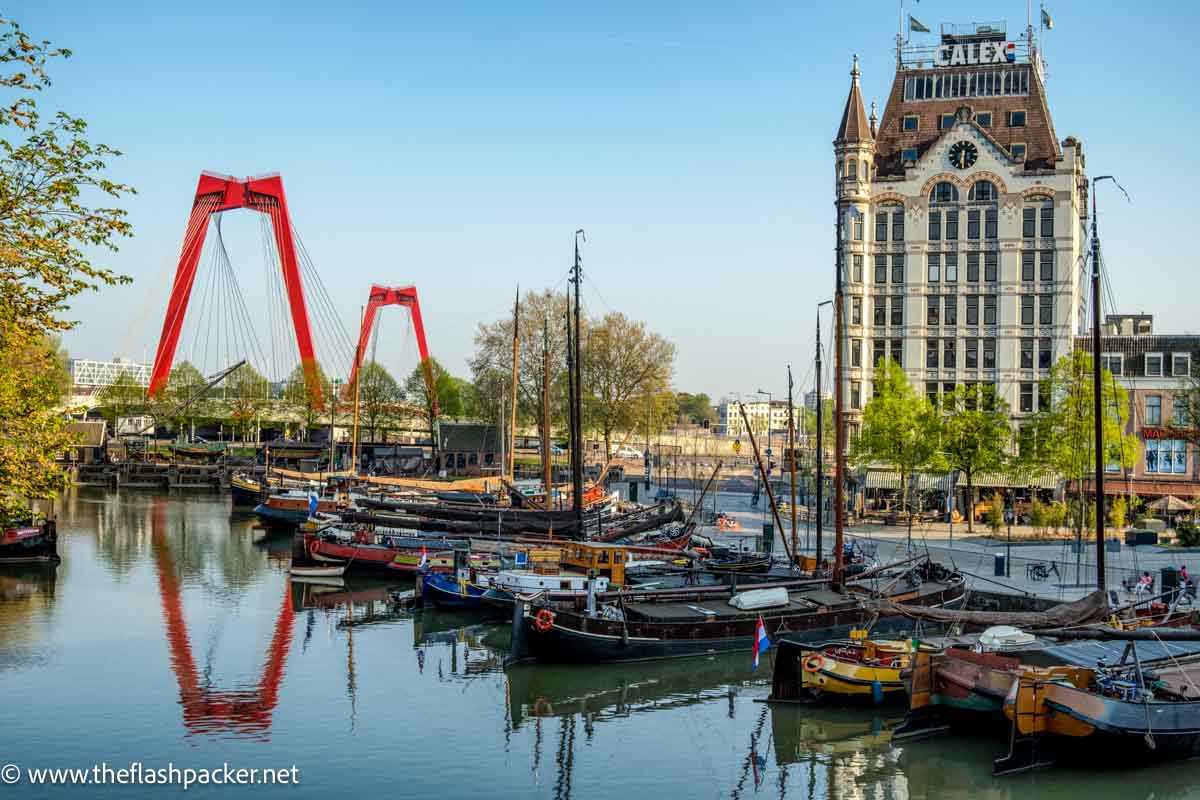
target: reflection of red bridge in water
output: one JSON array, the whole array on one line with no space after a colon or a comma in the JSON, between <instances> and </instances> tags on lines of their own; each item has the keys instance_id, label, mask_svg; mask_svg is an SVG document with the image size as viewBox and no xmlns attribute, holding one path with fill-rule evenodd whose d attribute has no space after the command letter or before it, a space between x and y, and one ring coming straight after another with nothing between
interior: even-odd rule
<instances>
[{"instance_id":1,"label":"reflection of red bridge in water","mask_svg":"<svg viewBox=\"0 0 1200 800\"><path fill-rule=\"evenodd\" d=\"M157 504L152 513L152 552L156 569L172 667L178 684L185 728L191 733L210 733L231 732L266 737L272 723L272 713L278 702L279 690L293 636L294 615L291 594L286 588L260 680L254 686L238 689L218 689L202 677L195 663L182 606L181 585L166 536L165 505Z\"/></svg>"}]
</instances>

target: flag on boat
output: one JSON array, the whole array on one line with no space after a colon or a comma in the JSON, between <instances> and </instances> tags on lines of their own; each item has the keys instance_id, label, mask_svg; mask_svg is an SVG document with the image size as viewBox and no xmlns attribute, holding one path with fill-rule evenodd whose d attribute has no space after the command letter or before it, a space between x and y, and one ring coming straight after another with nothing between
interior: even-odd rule
<instances>
[{"instance_id":1,"label":"flag on boat","mask_svg":"<svg viewBox=\"0 0 1200 800\"><path fill-rule=\"evenodd\" d=\"M1053 29L1053 21L1051 15L1043 6L1041 9L1041 22L1043 27L1048 30Z\"/></svg>"},{"instance_id":2,"label":"flag on boat","mask_svg":"<svg viewBox=\"0 0 1200 800\"><path fill-rule=\"evenodd\" d=\"M757 669L759 662L759 658L760 654L768 650L770 646L770 641L767 635L761 614L757 621L753 659L753 669Z\"/></svg>"},{"instance_id":3,"label":"flag on boat","mask_svg":"<svg viewBox=\"0 0 1200 800\"><path fill-rule=\"evenodd\" d=\"M308 517L315 517L319 502L319 497L315 491L310 491L308 499Z\"/></svg>"},{"instance_id":4,"label":"flag on boat","mask_svg":"<svg viewBox=\"0 0 1200 800\"><path fill-rule=\"evenodd\" d=\"M424 543L422 545L422 551L421 558L419 564L419 569L425 569L428 563L426 547Z\"/></svg>"}]
</instances>

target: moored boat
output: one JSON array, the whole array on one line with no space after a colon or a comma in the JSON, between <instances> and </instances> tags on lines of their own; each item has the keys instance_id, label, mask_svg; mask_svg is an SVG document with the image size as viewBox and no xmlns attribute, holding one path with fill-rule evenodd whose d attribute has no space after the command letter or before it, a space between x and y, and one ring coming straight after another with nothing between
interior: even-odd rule
<instances>
[{"instance_id":1,"label":"moored boat","mask_svg":"<svg viewBox=\"0 0 1200 800\"><path fill-rule=\"evenodd\" d=\"M771 702L864 701L878 705L889 699L903 699L906 691L900 674L909 664L913 650L912 640L887 640L865 638L865 630L853 631L849 640L814 643L794 642L785 638L780 640L773 668Z\"/></svg>"},{"instance_id":2,"label":"moored boat","mask_svg":"<svg viewBox=\"0 0 1200 800\"><path fill-rule=\"evenodd\" d=\"M53 563L59 563L61 559L57 552L57 538L56 525L53 520L45 520L37 524L30 522L9 527L0 532L0 564Z\"/></svg>"},{"instance_id":3,"label":"moored boat","mask_svg":"<svg viewBox=\"0 0 1200 800\"><path fill-rule=\"evenodd\" d=\"M230 479L230 488L232 504L236 507L254 507L263 501L266 490L266 484L240 472L232 475Z\"/></svg>"},{"instance_id":4,"label":"moored boat","mask_svg":"<svg viewBox=\"0 0 1200 800\"><path fill-rule=\"evenodd\" d=\"M850 583L844 592L834 591L826 580L798 579L755 587L784 589L781 601L769 607L743 608L733 587L624 591L597 597L594 613L581 598L569 603L536 602L525 610L517 647L518 654L525 646L536 659L587 663L631 661L690 656L742 649L749 653L755 642L760 618L771 641L785 634L794 641L823 641L847 637L852 629L863 626L873 614L865 604L873 595L865 585ZM964 600L963 577L927 561L907 569L908 582L891 596L900 603L956 609ZM899 614L881 614L873 627L880 634L909 629L912 624Z\"/></svg>"},{"instance_id":5,"label":"moored boat","mask_svg":"<svg viewBox=\"0 0 1200 800\"><path fill-rule=\"evenodd\" d=\"M299 525L310 517L310 494L305 492L296 490L286 490L279 493L271 494L254 508L254 513L265 521L283 524ZM334 497L320 497L317 502L316 513L321 514L331 514L339 511L343 505Z\"/></svg>"},{"instance_id":6,"label":"moored boat","mask_svg":"<svg viewBox=\"0 0 1200 800\"><path fill-rule=\"evenodd\" d=\"M288 571L293 576L313 578L332 577L339 577L343 575L345 571L345 565L336 566L332 565L297 565L293 564Z\"/></svg>"}]
</instances>

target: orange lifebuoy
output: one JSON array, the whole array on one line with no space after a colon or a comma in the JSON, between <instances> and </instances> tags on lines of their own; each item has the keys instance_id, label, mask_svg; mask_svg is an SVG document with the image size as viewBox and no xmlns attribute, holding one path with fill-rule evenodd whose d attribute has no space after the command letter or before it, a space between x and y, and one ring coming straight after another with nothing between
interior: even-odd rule
<instances>
[{"instance_id":1,"label":"orange lifebuoy","mask_svg":"<svg viewBox=\"0 0 1200 800\"><path fill-rule=\"evenodd\" d=\"M555 615L548 609L541 609L535 616L534 624L536 629L541 632L549 631L553 626Z\"/></svg>"},{"instance_id":2,"label":"orange lifebuoy","mask_svg":"<svg viewBox=\"0 0 1200 800\"><path fill-rule=\"evenodd\" d=\"M817 653L812 653L803 661L803 668L806 672L813 673L818 673L823 665L823 658L821 654Z\"/></svg>"}]
</instances>

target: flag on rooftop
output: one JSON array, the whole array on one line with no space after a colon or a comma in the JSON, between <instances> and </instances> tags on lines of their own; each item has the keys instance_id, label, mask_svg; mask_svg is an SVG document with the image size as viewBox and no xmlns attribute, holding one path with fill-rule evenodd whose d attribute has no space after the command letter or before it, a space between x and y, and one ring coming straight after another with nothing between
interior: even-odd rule
<instances>
[{"instance_id":1,"label":"flag on rooftop","mask_svg":"<svg viewBox=\"0 0 1200 800\"><path fill-rule=\"evenodd\" d=\"M931 29L911 15L908 16L910 32L931 32Z\"/></svg>"}]
</instances>

